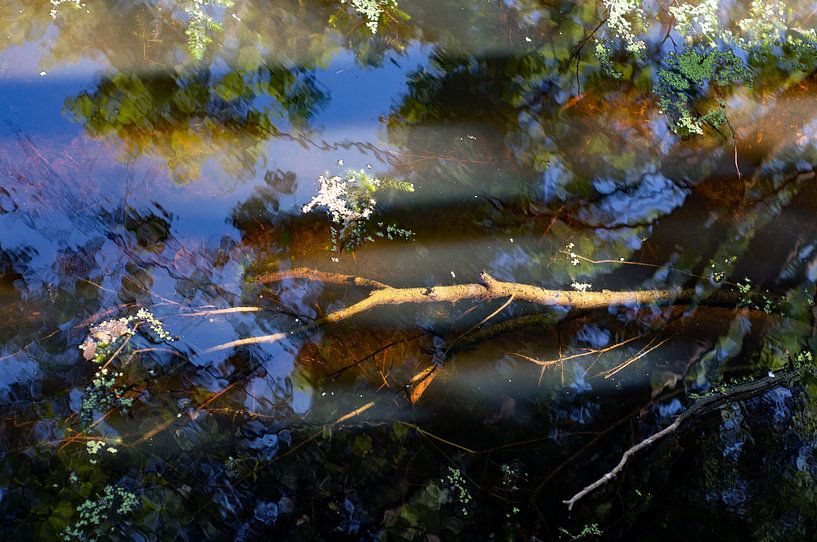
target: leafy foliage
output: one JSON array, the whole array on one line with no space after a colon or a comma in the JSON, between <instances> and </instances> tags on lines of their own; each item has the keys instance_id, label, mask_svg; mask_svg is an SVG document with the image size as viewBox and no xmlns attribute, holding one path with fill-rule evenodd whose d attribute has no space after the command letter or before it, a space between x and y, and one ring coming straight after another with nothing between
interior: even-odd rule
<instances>
[{"instance_id":1,"label":"leafy foliage","mask_svg":"<svg viewBox=\"0 0 817 542\"><path fill-rule=\"evenodd\" d=\"M187 28L185 32L188 38L188 48L192 56L198 60L202 59L207 48L214 40L210 37L210 32L223 32L223 25L215 20L205 11L209 7L217 7L228 8L234 6L234 0L181 0L180 7L190 18Z\"/></svg>"}]
</instances>

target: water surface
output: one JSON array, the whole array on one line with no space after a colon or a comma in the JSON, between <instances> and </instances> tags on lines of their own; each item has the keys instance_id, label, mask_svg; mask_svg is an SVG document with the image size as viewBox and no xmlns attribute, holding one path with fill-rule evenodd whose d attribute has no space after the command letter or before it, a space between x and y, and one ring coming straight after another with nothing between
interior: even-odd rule
<instances>
[{"instance_id":1,"label":"water surface","mask_svg":"<svg viewBox=\"0 0 817 542\"><path fill-rule=\"evenodd\" d=\"M388 12L373 35L351 7L333 2L236 0L234 7L207 10L223 26L197 60L188 44L189 14L171 0L87 1L79 8L42 1L7 1L0 9L0 451L0 532L10 539L213 540L517 540L653 538L804 539L815 534L814 381L810 374L817 253L813 65L791 67L781 55L754 62L755 85L733 85L724 100L730 125L690 138L673 133L654 91L663 57L680 48L657 31L647 35L648 55L615 80L581 44L605 16L603 6L566 2L400 2L404 15ZM371 286L308 279L293 269L367 278L398 288L480 284L483 271L494 279L570 292L692 290L681 304L618 303L587 310L544 306L506 298L382 306L334 324L308 325L367 297ZM330 218L319 210L304 214L322 176L347 178L352 172L413 183L413 191L377 194L376 220L410 232L407 240L376 236L353 250L332 250ZM110 363L115 389L129 404L86 409L98 368L79 349L105 320L136 315L140 308L151 311L175 340L159 338L144 321ZM569 510L562 502L615 466L625 450L660 430L701 397L779 375L792 376L757 393L725 402L632 459L622 474ZM721 16L734 23L742 7L735 1Z\"/></svg>"}]
</instances>

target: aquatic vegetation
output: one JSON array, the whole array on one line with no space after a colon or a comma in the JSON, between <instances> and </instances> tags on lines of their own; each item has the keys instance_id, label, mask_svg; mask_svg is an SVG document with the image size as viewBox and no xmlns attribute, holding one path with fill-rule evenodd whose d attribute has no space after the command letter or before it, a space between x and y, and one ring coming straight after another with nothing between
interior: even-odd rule
<instances>
[{"instance_id":1,"label":"aquatic vegetation","mask_svg":"<svg viewBox=\"0 0 817 542\"><path fill-rule=\"evenodd\" d=\"M583 526L580 531L574 534L563 528L559 528L560 533L567 537L567 539L573 541L595 539L602 536L603 532L599 527L597 523L591 523Z\"/></svg>"},{"instance_id":2,"label":"aquatic vegetation","mask_svg":"<svg viewBox=\"0 0 817 542\"><path fill-rule=\"evenodd\" d=\"M467 486L467 484L461 472L458 468L448 467L447 473L442 481L443 486L448 490L450 500L456 508L459 514L465 517L469 516L473 498Z\"/></svg>"},{"instance_id":3,"label":"aquatic vegetation","mask_svg":"<svg viewBox=\"0 0 817 542\"><path fill-rule=\"evenodd\" d=\"M415 187L410 183L391 178L381 179L369 176L362 170L351 170L340 176L330 177L323 175L318 178L319 187L316 195L302 207L302 213L308 213L317 208L322 208L331 220L331 248L332 252L353 251L364 243L374 241L373 235L391 240L396 239L409 240L413 239L413 232L393 224L388 224L382 221L376 221L376 228L372 227L372 219L375 215L377 206L376 195L391 191L406 192L413 192Z\"/></svg>"},{"instance_id":4,"label":"aquatic vegetation","mask_svg":"<svg viewBox=\"0 0 817 542\"><path fill-rule=\"evenodd\" d=\"M793 360L794 365L800 370L813 374L817 373L817 367L814 362L814 354L809 350L802 350L796 354Z\"/></svg>"},{"instance_id":5,"label":"aquatic vegetation","mask_svg":"<svg viewBox=\"0 0 817 542\"><path fill-rule=\"evenodd\" d=\"M594 53L595 57L599 61L602 71L605 75L614 79L620 79L622 75L615 67L611 57L611 50L607 45L599 41L595 44Z\"/></svg>"},{"instance_id":6,"label":"aquatic vegetation","mask_svg":"<svg viewBox=\"0 0 817 542\"><path fill-rule=\"evenodd\" d=\"M110 539L110 531L115 530L114 523L117 519L128 515L139 507L139 499L136 494L119 485L107 485L96 498L88 498L76 508L77 519L61 533L61 539L67 542L73 541L93 542Z\"/></svg>"},{"instance_id":7,"label":"aquatic vegetation","mask_svg":"<svg viewBox=\"0 0 817 542\"><path fill-rule=\"evenodd\" d=\"M89 385L84 389L79 415L81 423L86 426L92 424L96 412L113 409L127 415L133 405L133 396L128 396L129 386L121 381L123 373L114 362L116 357L125 347L127 342L140 330L155 342L173 341L174 337L165 329L164 324L145 308L140 308L135 315L104 321L90 328L85 341L79 346L85 360L92 361L98 366ZM99 445L90 443L88 447L89 453L95 454L101 446L101 441Z\"/></svg>"},{"instance_id":8,"label":"aquatic vegetation","mask_svg":"<svg viewBox=\"0 0 817 542\"><path fill-rule=\"evenodd\" d=\"M694 106L695 98L700 95L707 86L714 92L738 82L751 83L752 75L741 60L731 51L721 52L690 49L682 53L671 53L665 63L665 67L659 70L659 79L656 90L659 97L659 107L666 116L673 130L681 136L702 135L707 124L716 130L727 121L724 99L718 99L715 105L701 112Z\"/></svg>"},{"instance_id":9,"label":"aquatic vegetation","mask_svg":"<svg viewBox=\"0 0 817 542\"><path fill-rule=\"evenodd\" d=\"M723 263L720 264L714 260L710 260L709 266L712 271L711 277L714 282L718 283L722 282L731 268L737 260L737 256L730 256L732 257L723 258Z\"/></svg>"}]
</instances>

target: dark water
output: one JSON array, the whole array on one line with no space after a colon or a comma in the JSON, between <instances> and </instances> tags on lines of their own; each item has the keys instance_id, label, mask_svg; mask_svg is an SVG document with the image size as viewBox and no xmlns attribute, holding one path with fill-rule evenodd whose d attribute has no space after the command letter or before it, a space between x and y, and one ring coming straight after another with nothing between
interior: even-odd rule
<instances>
[{"instance_id":1,"label":"dark water","mask_svg":"<svg viewBox=\"0 0 817 542\"><path fill-rule=\"evenodd\" d=\"M191 26L182 2L89 0L79 7L40 0L8 0L0 7L0 533L9 540L332 540L809 539L817 533L817 416L812 361L817 245L817 190L811 171L817 157L813 66L786 64L784 52L754 61L755 85L735 85L725 102L731 126L686 139L672 132L653 92L662 58L674 49L664 30L648 35L649 54L618 79L606 78L585 40L606 13L590 3L407 1L384 15L374 36L361 17L337 2L236 0L234 7L207 10L223 26L197 59L185 33ZM366 278L405 289L480 283L482 271L499 280L573 292L691 290L683 304L618 303L587 310L541 306L507 298L385 305L335 323L308 324L365 298L372 286L311 280L290 272L301 268ZM379 192L367 240L354 249L345 229L340 250L332 250L330 217L319 210L303 213L323 177L351 172L413 183L413 191ZM662 429L701 399L764 379L773 384L710 408L632 458L620 476L567 509L563 502L615 466L625 450ZM174 340L158 336L143 317L128 324L136 335L115 337L99 369L79 348L103 321L136 315L151 310ZM407 232L391 240L388 224Z\"/></svg>"}]
</instances>

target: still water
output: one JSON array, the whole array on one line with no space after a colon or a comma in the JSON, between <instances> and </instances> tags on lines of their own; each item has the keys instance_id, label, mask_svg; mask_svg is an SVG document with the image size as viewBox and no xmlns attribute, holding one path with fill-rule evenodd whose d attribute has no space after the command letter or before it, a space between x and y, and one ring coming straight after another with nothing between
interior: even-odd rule
<instances>
[{"instance_id":1,"label":"still water","mask_svg":"<svg viewBox=\"0 0 817 542\"><path fill-rule=\"evenodd\" d=\"M753 73L721 86L712 76L691 97L695 107L715 107L699 132L681 133L676 112L659 101L662 76L685 45L659 5L644 7L656 22L642 29L648 53L632 60L609 27L611 2L388 1L373 22L349 4L332 1L5 0L0 7L0 533L8 540L378 540L807 539L817 534L817 407L812 369L817 268L817 128L813 56L779 47L759 56L721 40ZM567 507L564 502L615 467L626 450L671 425L685 411L684 424L634 454L615 478ZM537 303L516 285L545 288L570 298L566 303ZM721 22L734 25L751 2L722 2ZM790 16L807 29L813 5L792 4ZM354 314L344 309L380 295L383 302ZM612 46L613 60L593 54L597 43ZM492 279L510 289L490 296Z\"/></svg>"}]
</instances>

